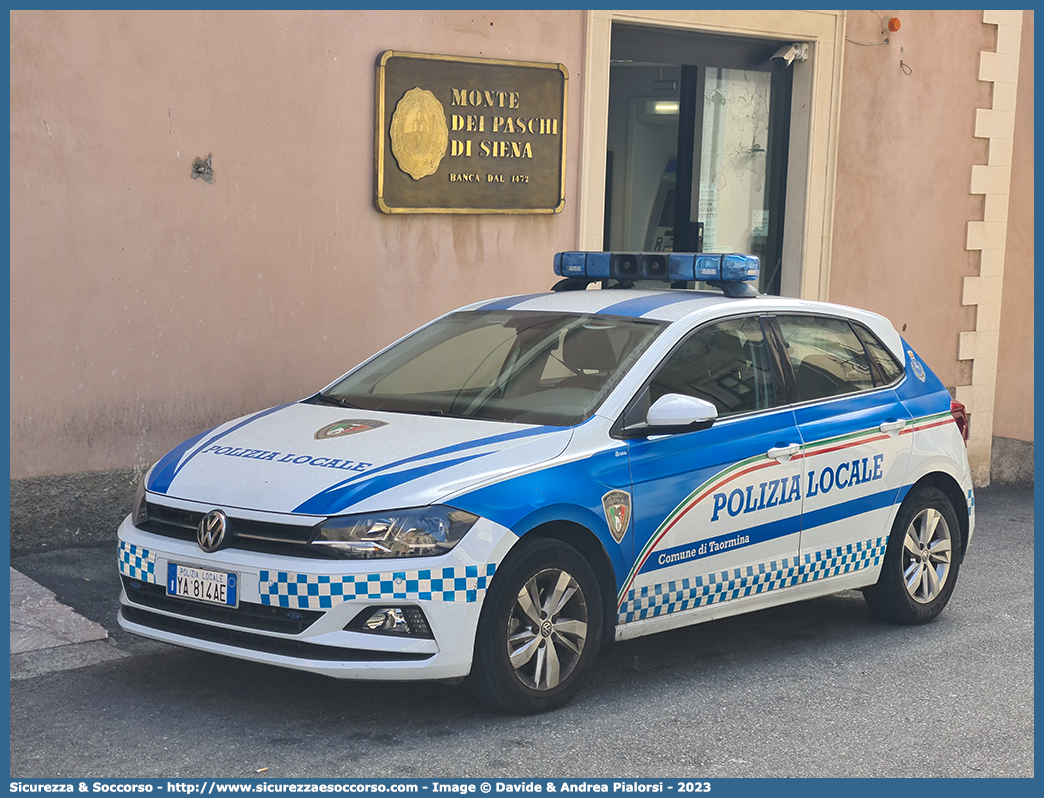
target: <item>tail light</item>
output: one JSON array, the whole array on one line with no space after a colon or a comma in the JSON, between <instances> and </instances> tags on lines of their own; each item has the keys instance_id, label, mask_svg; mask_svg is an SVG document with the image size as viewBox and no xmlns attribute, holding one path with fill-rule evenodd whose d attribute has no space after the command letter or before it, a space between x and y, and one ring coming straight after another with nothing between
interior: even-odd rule
<instances>
[{"instance_id":1,"label":"tail light","mask_svg":"<svg viewBox=\"0 0 1044 798\"><path fill-rule=\"evenodd\" d=\"M968 415L965 407L962 403L955 400L951 400L951 413L966 445L969 437L969 426Z\"/></svg>"}]
</instances>

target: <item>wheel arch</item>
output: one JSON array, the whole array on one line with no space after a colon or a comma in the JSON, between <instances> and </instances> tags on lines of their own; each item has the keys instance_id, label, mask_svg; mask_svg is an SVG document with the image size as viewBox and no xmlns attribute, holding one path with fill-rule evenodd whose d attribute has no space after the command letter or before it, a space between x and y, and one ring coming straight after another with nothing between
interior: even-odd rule
<instances>
[{"instance_id":1,"label":"wheel arch","mask_svg":"<svg viewBox=\"0 0 1044 798\"><path fill-rule=\"evenodd\" d=\"M970 528L968 503L965 492L955 478L946 472L934 471L919 478L916 483L912 486L911 491L921 486L926 486L935 488L944 494L953 506L958 522L961 539L960 557L962 562L967 548Z\"/></svg>"},{"instance_id":2,"label":"wheel arch","mask_svg":"<svg viewBox=\"0 0 1044 798\"><path fill-rule=\"evenodd\" d=\"M617 613L617 591L616 578L612 562L602 542L592 530L578 522L566 520L545 521L529 530L520 538L542 537L557 540L573 547L583 556L593 570L602 590L603 628L603 652L608 652L614 639Z\"/></svg>"}]
</instances>

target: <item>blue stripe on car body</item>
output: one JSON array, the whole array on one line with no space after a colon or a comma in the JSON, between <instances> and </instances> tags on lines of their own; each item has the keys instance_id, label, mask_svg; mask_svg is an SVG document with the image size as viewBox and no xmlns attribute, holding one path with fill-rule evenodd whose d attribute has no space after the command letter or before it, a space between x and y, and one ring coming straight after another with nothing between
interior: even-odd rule
<instances>
[{"instance_id":1,"label":"blue stripe on car body","mask_svg":"<svg viewBox=\"0 0 1044 798\"><path fill-rule=\"evenodd\" d=\"M626 457L617 457L620 447L595 452L582 458L562 463L550 463L545 467L469 491L447 501L453 506L489 519L521 536L544 523L571 522L591 530L601 541L611 561L618 585L627 574L633 562L632 528L630 524L620 544L615 541L609 531L601 498L610 490L630 490L630 475Z\"/></svg>"},{"instance_id":2,"label":"blue stripe on car body","mask_svg":"<svg viewBox=\"0 0 1044 798\"><path fill-rule=\"evenodd\" d=\"M915 418L950 411L952 398L941 381L920 358L905 339L901 339L903 346L905 377L895 388L898 397ZM913 356L917 358L926 377L923 383L915 375L912 365Z\"/></svg>"},{"instance_id":3,"label":"blue stripe on car body","mask_svg":"<svg viewBox=\"0 0 1044 798\"><path fill-rule=\"evenodd\" d=\"M608 306L601 311L602 314L630 317L641 317L649 313L667 306L683 302L691 302L693 297L682 292L674 293L665 291L661 293L628 299Z\"/></svg>"},{"instance_id":4,"label":"blue stripe on car body","mask_svg":"<svg viewBox=\"0 0 1044 798\"><path fill-rule=\"evenodd\" d=\"M544 294L532 294L526 295L501 298L475 308L476 311L487 311L506 310L517 306L527 301L544 296Z\"/></svg>"},{"instance_id":5,"label":"blue stripe on car body","mask_svg":"<svg viewBox=\"0 0 1044 798\"><path fill-rule=\"evenodd\" d=\"M870 433L889 418L910 420L913 416L906 411L897 394L889 389L878 389L859 394L830 397L816 402L793 407L797 424L802 433L809 429L814 432L813 439L804 443L805 447L812 447L835 438L860 433ZM838 410L843 406L843 412Z\"/></svg>"},{"instance_id":6,"label":"blue stripe on car body","mask_svg":"<svg viewBox=\"0 0 1044 798\"><path fill-rule=\"evenodd\" d=\"M493 451L442 461L373 478L368 478L361 482L342 486L337 489L329 489L307 500L295 508L292 512L313 515L336 515L352 505L411 480L430 475L442 470L497 453Z\"/></svg>"},{"instance_id":7,"label":"blue stripe on car body","mask_svg":"<svg viewBox=\"0 0 1044 798\"><path fill-rule=\"evenodd\" d=\"M193 451L178 464L182 454L190 448L192 444L199 440L211 431L204 432L177 447L161 459L150 480L148 490L159 493L165 493L184 466L205 448L224 437L259 419L274 413L295 403L287 403L261 411L249 417L207 440Z\"/></svg>"},{"instance_id":8,"label":"blue stripe on car body","mask_svg":"<svg viewBox=\"0 0 1044 798\"><path fill-rule=\"evenodd\" d=\"M147 487L149 491L164 493L169 487L175 475L178 464L185 453L204 437L212 432L214 427L192 437L172 449L157 462L153 470Z\"/></svg>"},{"instance_id":9,"label":"blue stripe on car body","mask_svg":"<svg viewBox=\"0 0 1044 798\"><path fill-rule=\"evenodd\" d=\"M889 489L812 511L803 515L802 529L810 529L847 518L853 518L859 515L901 503L913 485L902 485L898 490Z\"/></svg>"},{"instance_id":10,"label":"blue stripe on car body","mask_svg":"<svg viewBox=\"0 0 1044 798\"><path fill-rule=\"evenodd\" d=\"M556 431L560 428L538 426L476 439L401 459L369 470L358 475L350 477L330 487L311 497L296 508L294 512L311 512L300 508L308 506L333 506L331 497L324 505L324 500L335 495L342 495L346 487L364 480L368 481L379 474L412 463L420 462L481 447L525 438ZM401 475L407 473L422 475L423 469L415 469L408 472L396 472L395 476L398 482L402 482ZM431 463L428 467L432 473L442 469L447 463ZM327 514L338 511L327 510L318 514ZM457 459L454 463L465 461Z\"/></svg>"},{"instance_id":11,"label":"blue stripe on car body","mask_svg":"<svg viewBox=\"0 0 1044 798\"><path fill-rule=\"evenodd\" d=\"M654 554L649 556L638 573L642 574L716 555L718 551L705 550L702 554L693 550L702 544L720 540L733 539L740 535L748 538L748 542L733 548L747 548L774 539L797 533L801 530L801 517L799 513L787 517L763 524L727 533L717 538L705 538L695 539L684 544L664 549L654 549Z\"/></svg>"}]
</instances>

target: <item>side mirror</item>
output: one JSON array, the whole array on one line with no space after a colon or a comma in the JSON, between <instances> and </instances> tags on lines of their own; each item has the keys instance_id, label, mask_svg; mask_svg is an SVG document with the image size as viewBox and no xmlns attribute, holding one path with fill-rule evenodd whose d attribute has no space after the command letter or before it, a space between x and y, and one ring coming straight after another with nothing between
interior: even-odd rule
<instances>
[{"instance_id":1,"label":"side mirror","mask_svg":"<svg viewBox=\"0 0 1044 798\"><path fill-rule=\"evenodd\" d=\"M709 402L695 397L677 394L666 394L652 404L648 412L646 422L651 427L688 427L695 424L706 422L713 422L717 417L717 411L715 406Z\"/></svg>"},{"instance_id":2,"label":"side mirror","mask_svg":"<svg viewBox=\"0 0 1044 798\"><path fill-rule=\"evenodd\" d=\"M717 417L716 407L709 402L693 397L677 394L667 394L658 399L648 410L643 421L633 421L628 425L618 429L614 436L621 438L640 438L658 435L685 433L709 427Z\"/></svg>"}]
</instances>

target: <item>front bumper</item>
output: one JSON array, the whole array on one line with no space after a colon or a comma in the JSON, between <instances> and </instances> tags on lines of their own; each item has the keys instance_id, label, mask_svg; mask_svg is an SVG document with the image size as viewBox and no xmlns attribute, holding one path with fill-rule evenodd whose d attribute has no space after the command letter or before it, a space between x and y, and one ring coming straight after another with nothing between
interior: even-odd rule
<instances>
[{"instance_id":1,"label":"front bumper","mask_svg":"<svg viewBox=\"0 0 1044 798\"><path fill-rule=\"evenodd\" d=\"M119 528L119 567L123 583L118 621L123 629L137 635L195 649L342 678L370 680L428 680L458 678L469 674L482 601L498 564L517 537L483 518L453 550L442 557L393 560L334 560L274 555L231 548L207 555L194 543L141 531L127 517ZM169 562L237 574L240 605L235 609L167 596L165 584ZM421 609L431 630L431 638L346 630L346 626L368 607L413 606Z\"/></svg>"}]
</instances>

